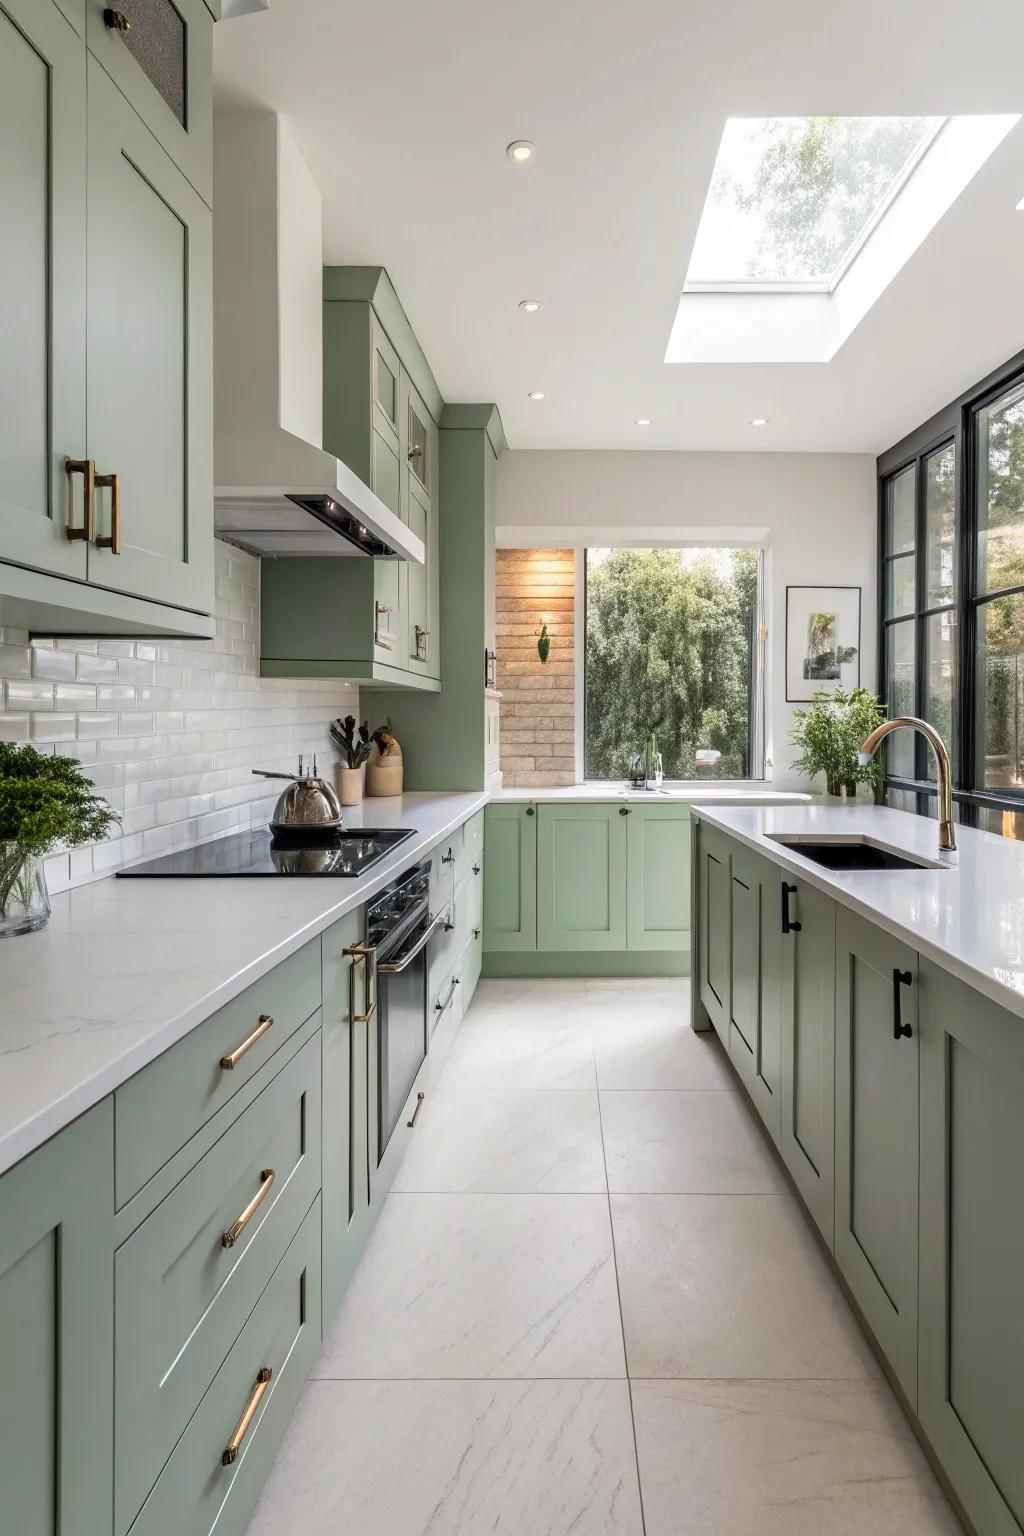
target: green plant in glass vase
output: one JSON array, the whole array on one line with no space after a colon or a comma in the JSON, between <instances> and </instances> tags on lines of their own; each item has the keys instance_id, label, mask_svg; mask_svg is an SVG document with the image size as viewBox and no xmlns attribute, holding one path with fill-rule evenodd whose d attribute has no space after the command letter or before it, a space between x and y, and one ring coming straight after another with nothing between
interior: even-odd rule
<instances>
[{"instance_id":1,"label":"green plant in glass vase","mask_svg":"<svg viewBox=\"0 0 1024 1536\"><path fill-rule=\"evenodd\" d=\"M837 687L834 691L816 693L809 708L794 710L794 727L789 740L801 750L801 756L793 763L794 768L811 778L824 773L827 793L831 795L854 794L859 783L870 784L876 803L881 801L884 791L881 759L877 754L866 766L858 763L858 753L861 743L885 718L885 710L875 693L860 687L849 692Z\"/></svg>"},{"instance_id":2,"label":"green plant in glass vase","mask_svg":"<svg viewBox=\"0 0 1024 1536\"><path fill-rule=\"evenodd\" d=\"M51 915L42 859L59 845L71 847L101 839L119 818L84 775L76 759L42 754L32 747L0 742L0 937L27 932L44 926Z\"/></svg>"}]
</instances>

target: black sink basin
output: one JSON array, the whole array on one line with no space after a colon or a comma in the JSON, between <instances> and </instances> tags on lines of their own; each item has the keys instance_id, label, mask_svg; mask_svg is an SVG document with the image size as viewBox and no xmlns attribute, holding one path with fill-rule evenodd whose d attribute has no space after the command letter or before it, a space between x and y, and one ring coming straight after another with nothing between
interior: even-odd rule
<instances>
[{"instance_id":1,"label":"black sink basin","mask_svg":"<svg viewBox=\"0 0 1024 1536\"><path fill-rule=\"evenodd\" d=\"M773 840L824 867L838 871L911 870L943 867L935 863L904 857L886 848L867 841L855 839L820 840L781 836L775 836Z\"/></svg>"}]
</instances>

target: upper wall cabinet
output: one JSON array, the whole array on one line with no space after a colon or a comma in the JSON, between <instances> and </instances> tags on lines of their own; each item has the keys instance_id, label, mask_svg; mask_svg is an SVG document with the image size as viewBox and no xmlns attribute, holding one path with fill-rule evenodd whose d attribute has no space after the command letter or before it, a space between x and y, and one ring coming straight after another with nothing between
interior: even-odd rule
<instances>
[{"instance_id":1,"label":"upper wall cabinet","mask_svg":"<svg viewBox=\"0 0 1024 1536\"><path fill-rule=\"evenodd\" d=\"M76 6L51 0L0 0L0 116L5 214L0 256L0 327L6 343L0 356L0 623L44 632L212 634L212 496L211 215L206 204L72 26ZM200 0L189 29L192 51L204 40L208 66L191 81L192 100L209 111L210 17ZM80 19L92 26L92 0Z\"/></svg>"},{"instance_id":2,"label":"upper wall cabinet","mask_svg":"<svg viewBox=\"0 0 1024 1536\"><path fill-rule=\"evenodd\" d=\"M437 692L440 679L439 591L439 420L442 404L435 381L386 273L380 268L326 268L324 274L323 447L345 462L424 543L427 557L422 567L393 559L280 559L263 564L261 651L264 676L332 676Z\"/></svg>"},{"instance_id":3,"label":"upper wall cabinet","mask_svg":"<svg viewBox=\"0 0 1024 1536\"><path fill-rule=\"evenodd\" d=\"M90 50L152 133L208 205L212 205L212 18L204 0L120 0L112 7L99 0L87 0L86 37Z\"/></svg>"}]
</instances>

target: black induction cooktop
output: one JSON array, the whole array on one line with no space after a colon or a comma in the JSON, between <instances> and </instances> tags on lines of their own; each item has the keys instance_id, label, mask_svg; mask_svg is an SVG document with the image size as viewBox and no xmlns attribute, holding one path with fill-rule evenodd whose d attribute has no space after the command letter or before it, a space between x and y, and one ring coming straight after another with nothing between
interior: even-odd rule
<instances>
[{"instance_id":1,"label":"black induction cooktop","mask_svg":"<svg viewBox=\"0 0 1024 1536\"><path fill-rule=\"evenodd\" d=\"M311 842L308 831L300 843L272 835L267 828L230 835L117 871L119 878L188 877L240 877L295 876L358 878L415 834L413 829L338 829Z\"/></svg>"}]
</instances>

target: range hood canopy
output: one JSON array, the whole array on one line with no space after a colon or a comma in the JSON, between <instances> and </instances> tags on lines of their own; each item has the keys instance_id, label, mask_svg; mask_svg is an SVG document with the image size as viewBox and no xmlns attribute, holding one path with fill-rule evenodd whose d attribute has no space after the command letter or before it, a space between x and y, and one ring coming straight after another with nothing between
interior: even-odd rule
<instances>
[{"instance_id":1,"label":"range hood canopy","mask_svg":"<svg viewBox=\"0 0 1024 1536\"><path fill-rule=\"evenodd\" d=\"M322 447L322 209L320 192L279 116L265 111L218 113L215 118L214 290L215 294L215 530L220 537L260 555L368 555L424 563L424 542L342 461Z\"/></svg>"}]
</instances>

